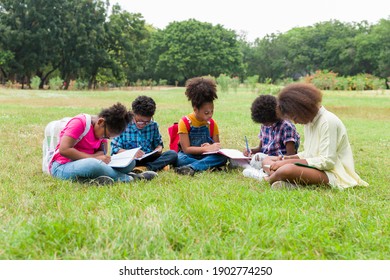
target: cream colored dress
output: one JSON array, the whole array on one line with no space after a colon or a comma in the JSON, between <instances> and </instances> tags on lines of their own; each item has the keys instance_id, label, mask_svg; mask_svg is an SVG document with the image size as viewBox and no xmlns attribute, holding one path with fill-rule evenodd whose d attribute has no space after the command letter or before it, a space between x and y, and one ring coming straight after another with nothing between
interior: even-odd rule
<instances>
[{"instance_id":1,"label":"cream colored dress","mask_svg":"<svg viewBox=\"0 0 390 280\"><path fill-rule=\"evenodd\" d=\"M322 106L313 121L304 126L304 150L298 154L299 157L306 159L309 165L325 172L329 179L329 184L333 187L342 189L359 185L362 186L368 186L367 182L363 181L355 171L353 156L346 129L344 125L336 115L328 111Z\"/></svg>"}]
</instances>

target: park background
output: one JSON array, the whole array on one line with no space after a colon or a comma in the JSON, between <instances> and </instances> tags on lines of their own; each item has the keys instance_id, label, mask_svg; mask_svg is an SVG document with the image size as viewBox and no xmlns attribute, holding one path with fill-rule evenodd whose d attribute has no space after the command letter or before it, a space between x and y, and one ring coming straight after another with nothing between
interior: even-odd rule
<instances>
[{"instance_id":1,"label":"park background","mask_svg":"<svg viewBox=\"0 0 390 280\"><path fill-rule=\"evenodd\" d=\"M124 11L116 5L109 14L104 1L4 1L0 1L0 101L0 154L0 259L268 259L364 259L389 260L389 200L390 94L388 88L390 19L382 19L376 24L330 21L266 36L251 43L222 26L191 20L173 23L159 31L143 21L142 16ZM243 149L246 135L252 147L258 143L259 126L250 120L250 104L260 94L276 94L284 85L296 81L311 82L324 91L324 107L337 114L346 125L354 154L357 173L371 185L339 191L325 187L309 187L294 191L272 191L266 183L244 178L239 170L200 173L193 177L178 177L173 171L163 172L154 181L120 184L107 188L99 188L52 178L41 173L42 144L44 127L49 121L83 112L94 114L118 101L128 106L139 95L150 95L157 103L156 115L166 147L168 126L193 110L184 95L183 82L193 76L207 76L217 79L219 97L215 104L215 116L221 130L221 142L224 147ZM297 127L302 136L302 126Z\"/></svg>"}]
</instances>

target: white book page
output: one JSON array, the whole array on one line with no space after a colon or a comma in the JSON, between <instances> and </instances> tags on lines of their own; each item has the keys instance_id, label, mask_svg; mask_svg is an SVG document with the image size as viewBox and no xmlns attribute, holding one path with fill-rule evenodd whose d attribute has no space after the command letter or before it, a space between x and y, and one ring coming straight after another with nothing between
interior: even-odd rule
<instances>
[{"instance_id":1,"label":"white book page","mask_svg":"<svg viewBox=\"0 0 390 280\"><path fill-rule=\"evenodd\" d=\"M128 150L127 150L124 152L118 153L111 156L111 161L108 165L112 167L125 167L129 165L134 158L136 153L140 150L140 147L132 149Z\"/></svg>"},{"instance_id":2,"label":"white book page","mask_svg":"<svg viewBox=\"0 0 390 280\"><path fill-rule=\"evenodd\" d=\"M143 155L142 157L138 158L135 159L137 160L141 160L157 152L157 150L155 150L151 152Z\"/></svg>"},{"instance_id":3,"label":"white book page","mask_svg":"<svg viewBox=\"0 0 390 280\"><path fill-rule=\"evenodd\" d=\"M230 158L235 159L250 159L250 157L246 157L242 152L236 149L220 149L219 151L211 152L207 152L202 154L215 154L217 153L222 154Z\"/></svg>"}]
</instances>

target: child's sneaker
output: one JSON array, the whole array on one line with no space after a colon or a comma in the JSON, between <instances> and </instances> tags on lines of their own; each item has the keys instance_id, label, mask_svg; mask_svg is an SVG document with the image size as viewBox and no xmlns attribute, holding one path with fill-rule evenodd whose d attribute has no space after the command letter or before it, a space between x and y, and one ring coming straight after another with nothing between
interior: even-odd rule
<instances>
[{"instance_id":1,"label":"child's sneaker","mask_svg":"<svg viewBox=\"0 0 390 280\"><path fill-rule=\"evenodd\" d=\"M286 189L289 190L297 189L299 185L285 181L276 181L271 185L271 189L278 190Z\"/></svg>"},{"instance_id":2,"label":"child's sneaker","mask_svg":"<svg viewBox=\"0 0 390 280\"><path fill-rule=\"evenodd\" d=\"M131 172L130 171L129 175L132 176L135 181L138 180L145 180L149 181L159 175L156 172L152 171L144 171L146 172L138 173L139 174Z\"/></svg>"},{"instance_id":3,"label":"child's sneaker","mask_svg":"<svg viewBox=\"0 0 390 280\"><path fill-rule=\"evenodd\" d=\"M89 181L89 184L98 186L111 185L115 182L114 181L111 177L105 176L99 176Z\"/></svg>"},{"instance_id":4,"label":"child's sneaker","mask_svg":"<svg viewBox=\"0 0 390 280\"><path fill-rule=\"evenodd\" d=\"M264 170L260 169L261 170L253 168L250 167L243 170L243 174L245 178L246 177L253 178L257 180L262 181L267 174L262 171Z\"/></svg>"},{"instance_id":5,"label":"child's sneaker","mask_svg":"<svg viewBox=\"0 0 390 280\"><path fill-rule=\"evenodd\" d=\"M142 173L149 170L148 169L146 166L137 166L131 171L134 173L138 173L136 174Z\"/></svg>"},{"instance_id":6,"label":"child's sneaker","mask_svg":"<svg viewBox=\"0 0 390 280\"><path fill-rule=\"evenodd\" d=\"M194 176L195 172L195 170L188 166L184 166L180 167L177 167L175 170L175 172L181 175L185 175Z\"/></svg>"}]
</instances>

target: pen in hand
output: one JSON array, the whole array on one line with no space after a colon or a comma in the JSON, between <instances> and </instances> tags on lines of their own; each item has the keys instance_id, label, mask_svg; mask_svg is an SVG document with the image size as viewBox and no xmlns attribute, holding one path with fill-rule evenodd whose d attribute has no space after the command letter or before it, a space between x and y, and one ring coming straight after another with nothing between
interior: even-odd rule
<instances>
[{"instance_id":1,"label":"pen in hand","mask_svg":"<svg viewBox=\"0 0 390 280\"><path fill-rule=\"evenodd\" d=\"M283 153L279 150L278 151L279 156L281 156L282 161L284 158L284 157Z\"/></svg>"},{"instance_id":2,"label":"pen in hand","mask_svg":"<svg viewBox=\"0 0 390 280\"><path fill-rule=\"evenodd\" d=\"M212 142L210 143L215 143L215 141L210 137L207 138Z\"/></svg>"},{"instance_id":3,"label":"pen in hand","mask_svg":"<svg viewBox=\"0 0 390 280\"><path fill-rule=\"evenodd\" d=\"M249 155L250 153L250 151L247 138L248 137L244 136L245 140L246 148Z\"/></svg>"}]
</instances>

